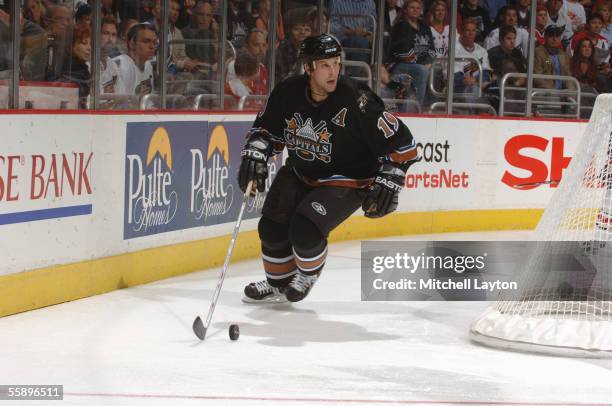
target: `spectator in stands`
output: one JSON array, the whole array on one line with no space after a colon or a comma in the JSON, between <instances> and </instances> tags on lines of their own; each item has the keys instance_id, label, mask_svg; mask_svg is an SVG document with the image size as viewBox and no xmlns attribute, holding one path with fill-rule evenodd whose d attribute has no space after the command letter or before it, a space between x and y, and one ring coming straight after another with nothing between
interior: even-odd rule
<instances>
[{"instance_id":1,"label":"spectator in stands","mask_svg":"<svg viewBox=\"0 0 612 406\"><path fill-rule=\"evenodd\" d=\"M198 1L194 0L180 0L180 8L179 15L177 20L176 25L183 33L186 27L190 26L194 18L195 7Z\"/></svg>"},{"instance_id":2,"label":"spectator in stands","mask_svg":"<svg viewBox=\"0 0 612 406\"><path fill-rule=\"evenodd\" d=\"M383 42L383 55L388 55L389 53L391 30L393 25L401 16L401 8L398 4L398 0L386 0L384 6L384 19Z\"/></svg>"},{"instance_id":3,"label":"spectator in stands","mask_svg":"<svg viewBox=\"0 0 612 406\"><path fill-rule=\"evenodd\" d=\"M117 47L122 54L127 54L128 50L127 39L127 34L131 28L139 23L137 20L128 18L129 19L123 19L119 25L119 32L117 44Z\"/></svg>"},{"instance_id":4,"label":"spectator in stands","mask_svg":"<svg viewBox=\"0 0 612 406\"><path fill-rule=\"evenodd\" d=\"M578 42L584 39L589 39L592 43L594 47L594 61L599 70L603 75L608 76L610 69L610 47L607 39L600 34L603 27L603 15L596 13L589 16L588 26L588 30L578 33L573 37L570 45L568 48L568 52L571 56L576 48Z\"/></svg>"},{"instance_id":5,"label":"spectator in stands","mask_svg":"<svg viewBox=\"0 0 612 406\"><path fill-rule=\"evenodd\" d=\"M464 0L464 1L460 8L459 13L463 20L470 18L474 20L477 24L477 34L476 43L483 44L485 39L491 28L491 25L488 13L479 5L479 0Z\"/></svg>"},{"instance_id":6,"label":"spectator in stands","mask_svg":"<svg viewBox=\"0 0 612 406\"><path fill-rule=\"evenodd\" d=\"M256 95L264 95L268 93L268 85L269 77L268 72L264 64L262 63L268 49L267 35L268 34L258 29L252 29L249 33L244 42L244 46L242 51L250 54L259 62L258 75L252 78L252 82L248 84L251 94ZM235 70L235 60L230 60L227 65L226 83L234 79L238 76Z\"/></svg>"},{"instance_id":7,"label":"spectator in stands","mask_svg":"<svg viewBox=\"0 0 612 406\"><path fill-rule=\"evenodd\" d=\"M43 7L46 11L47 7L61 3L61 1L57 0L41 0L42 2ZM7 2L4 0L7 5L8 7L8 2Z\"/></svg>"},{"instance_id":8,"label":"spectator in stands","mask_svg":"<svg viewBox=\"0 0 612 406\"><path fill-rule=\"evenodd\" d=\"M59 4L57 5L53 5L46 7L46 11L44 21L44 27L48 33L57 36L65 36L66 33L72 29L72 11L65 5Z\"/></svg>"},{"instance_id":9,"label":"spectator in stands","mask_svg":"<svg viewBox=\"0 0 612 406\"><path fill-rule=\"evenodd\" d=\"M83 109L87 107L87 98L90 92L91 78L89 67L91 52L91 32L89 26L78 26L73 29L71 52L66 52L66 55L69 55L68 59L64 64L64 70L61 76L60 81L75 83L79 86L79 108Z\"/></svg>"},{"instance_id":10,"label":"spectator in stands","mask_svg":"<svg viewBox=\"0 0 612 406\"><path fill-rule=\"evenodd\" d=\"M544 46L536 47L534 57L534 73L538 74L562 76L570 76L570 70L569 57L561 47L561 37L565 29L554 25L548 25L544 31L545 41ZM560 80L544 79L533 79L534 86L538 88L553 89L574 89L574 83Z\"/></svg>"},{"instance_id":11,"label":"spectator in stands","mask_svg":"<svg viewBox=\"0 0 612 406\"><path fill-rule=\"evenodd\" d=\"M528 56L529 38L529 33L523 28L517 27L517 9L511 6L504 6L500 12L500 27L511 26L515 28L517 33L516 44L523 54L524 56ZM489 50L500 44L499 37L499 28L496 28L490 32L485 41L485 48Z\"/></svg>"},{"instance_id":12,"label":"spectator in stands","mask_svg":"<svg viewBox=\"0 0 612 406\"><path fill-rule=\"evenodd\" d=\"M12 76L12 47L11 32L9 28L11 19L9 15L0 7L0 80L10 79ZM0 104L7 101L8 93L3 96L0 96Z\"/></svg>"},{"instance_id":13,"label":"spectator in stands","mask_svg":"<svg viewBox=\"0 0 612 406\"><path fill-rule=\"evenodd\" d=\"M253 28L255 24L250 15L245 9L246 2L243 2L239 0L228 0L227 15L228 32L227 34L232 43L237 47L242 47L244 40L252 27Z\"/></svg>"},{"instance_id":14,"label":"spectator in stands","mask_svg":"<svg viewBox=\"0 0 612 406\"><path fill-rule=\"evenodd\" d=\"M115 19L110 14L102 18L100 40L101 44L100 65L100 93L115 93L115 88L119 79L119 72L117 66L112 59L122 54L117 47L118 35L118 27Z\"/></svg>"},{"instance_id":15,"label":"spectator in stands","mask_svg":"<svg viewBox=\"0 0 612 406\"><path fill-rule=\"evenodd\" d=\"M169 29L168 40L171 42L169 46L169 57L168 70L170 77L175 75L174 69L178 72L194 72L198 67L198 61L188 57L186 53L186 48L183 35L180 29L175 26L179 16L180 6L178 0L170 0L170 8L168 14L168 19ZM155 0L155 5L153 9L153 13L154 19L150 22L154 23L157 32L159 32L161 27L161 0Z\"/></svg>"},{"instance_id":16,"label":"spectator in stands","mask_svg":"<svg viewBox=\"0 0 612 406\"><path fill-rule=\"evenodd\" d=\"M119 13L117 4L119 0L101 0L101 8L102 18L108 17L112 17L118 23L121 19Z\"/></svg>"},{"instance_id":17,"label":"spectator in stands","mask_svg":"<svg viewBox=\"0 0 612 406\"><path fill-rule=\"evenodd\" d=\"M79 3L75 12L74 17L75 25L74 23L75 28L82 28L89 27L91 30L92 16L93 10L89 4L85 3Z\"/></svg>"},{"instance_id":18,"label":"spectator in stands","mask_svg":"<svg viewBox=\"0 0 612 406\"><path fill-rule=\"evenodd\" d=\"M487 51L481 46L475 42L477 34L477 22L471 19L467 19L463 21L461 33L459 40L456 44L455 58L471 58L477 60L480 64L480 69L477 63L470 61L459 61L455 63L454 72L454 91L458 93L470 94L467 98L473 101L477 101L478 94L489 85L491 78L490 74L491 68L489 63ZM479 88L479 80L482 75L482 88Z\"/></svg>"},{"instance_id":19,"label":"spectator in stands","mask_svg":"<svg viewBox=\"0 0 612 406\"><path fill-rule=\"evenodd\" d=\"M430 11L427 15L429 18L429 24L433 40L435 54L435 58L446 59L448 56L448 51L450 35L449 34L450 27L446 3L442 0L435 0L430 7ZM433 79L435 88L444 88L448 75L447 68L447 64L443 62L441 70L435 70L431 73L435 75Z\"/></svg>"},{"instance_id":20,"label":"spectator in stands","mask_svg":"<svg viewBox=\"0 0 612 406\"><path fill-rule=\"evenodd\" d=\"M517 18L517 26L525 29L529 31L530 23L530 10L531 0L516 0Z\"/></svg>"},{"instance_id":21,"label":"spectator in stands","mask_svg":"<svg viewBox=\"0 0 612 406\"><path fill-rule=\"evenodd\" d=\"M104 94L115 93L115 88L122 87L122 85L117 83L120 80L119 75L119 70L112 59L117 57L122 54L118 47L118 30L117 21L110 13L102 17L100 41L100 79L99 88L100 94ZM103 102L100 106L110 107L113 102Z\"/></svg>"},{"instance_id":22,"label":"spectator in stands","mask_svg":"<svg viewBox=\"0 0 612 406\"><path fill-rule=\"evenodd\" d=\"M254 28L249 33L246 38L244 45L245 50L253 55L257 58L260 63L264 62L265 58L266 58L269 46L268 41L268 33L260 29Z\"/></svg>"},{"instance_id":23,"label":"spectator in stands","mask_svg":"<svg viewBox=\"0 0 612 406\"><path fill-rule=\"evenodd\" d=\"M259 76L260 63L255 56L248 52L242 51L237 54L234 65L236 75L226 83L226 91L227 93L235 96L238 101L242 97L243 97L255 94L250 86ZM259 102L249 101L244 106L245 109L259 109L263 103Z\"/></svg>"},{"instance_id":24,"label":"spectator in stands","mask_svg":"<svg viewBox=\"0 0 612 406\"><path fill-rule=\"evenodd\" d=\"M317 7L319 4L319 0L283 0L283 8L282 8L284 15L289 9L304 8ZM323 0L324 7L328 6L329 0Z\"/></svg>"},{"instance_id":25,"label":"spectator in stands","mask_svg":"<svg viewBox=\"0 0 612 406\"><path fill-rule=\"evenodd\" d=\"M212 67L218 62L217 53L217 48L216 43L218 36L219 26L213 17L213 10L211 5L208 1L199 0L193 11L192 24L183 30L183 35L186 40L202 40L208 42L204 44L186 44L186 53L189 58L196 61L200 64L206 64Z\"/></svg>"},{"instance_id":26,"label":"spectator in stands","mask_svg":"<svg viewBox=\"0 0 612 406\"><path fill-rule=\"evenodd\" d=\"M111 60L122 54L117 46L118 40L118 25L114 17L110 13L102 18L101 26L100 47L100 93L114 93L116 84L119 76L118 70L116 64Z\"/></svg>"},{"instance_id":27,"label":"spectator in stands","mask_svg":"<svg viewBox=\"0 0 612 406\"><path fill-rule=\"evenodd\" d=\"M309 12L313 15L312 21L313 21L312 25L312 29L313 35L318 35L322 33L327 33L329 30L329 16L326 10L322 14L322 19L321 30L319 30L319 13L317 7L311 7Z\"/></svg>"},{"instance_id":28,"label":"spectator in stands","mask_svg":"<svg viewBox=\"0 0 612 406\"><path fill-rule=\"evenodd\" d=\"M594 47L592 43L588 38L584 38L576 44L576 49L570 61L570 72L580 83L580 88L582 93L581 98L581 105L593 107L595 97L599 92L599 88L607 86L598 80L604 76L598 74L596 65L594 59ZM588 118L591 111L581 111L581 118Z\"/></svg>"},{"instance_id":29,"label":"spectator in stands","mask_svg":"<svg viewBox=\"0 0 612 406\"><path fill-rule=\"evenodd\" d=\"M446 58L448 55L449 40L450 36L449 32L450 26L448 22L447 4L442 0L435 0L432 4L429 15L430 15L429 24L433 40L435 55L436 58Z\"/></svg>"},{"instance_id":30,"label":"spectator in stands","mask_svg":"<svg viewBox=\"0 0 612 406\"><path fill-rule=\"evenodd\" d=\"M153 10L155 6L155 0L128 0L128 2L134 2L138 3L138 10L136 15L129 18L134 18L140 21L154 23L154 17Z\"/></svg>"},{"instance_id":31,"label":"spectator in stands","mask_svg":"<svg viewBox=\"0 0 612 406\"><path fill-rule=\"evenodd\" d=\"M117 46L118 38L118 26L116 20L110 15L103 17L101 24L101 35L100 39L101 45L101 52L104 57L114 58L122 53Z\"/></svg>"},{"instance_id":32,"label":"spectator in stands","mask_svg":"<svg viewBox=\"0 0 612 406\"><path fill-rule=\"evenodd\" d=\"M541 3L537 4L536 21L536 29L535 33L537 38L535 38L536 42L535 46L541 45L545 45L544 32L547 25L548 19L548 13L547 9L545 5Z\"/></svg>"},{"instance_id":33,"label":"spectator in stands","mask_svg":"<svg viewBox=\"0 0 612 406\"><path fill-rule=\"evenodd\" d=\"M500 45L492 48L488 52L488 58L493 71L493 80L500 84L501 78L508 73L527 73L527 62L521 51L516 48L516 29L511 26L505 26L500 29ZM526 82L526 78L515 78L510 80L510 85L515 86L524 86Z\"/></svg>"},{"instance_id":34,"label":"spectator in stands","mask_svg":"<svg viewBox=\"0 0 612 406\"><path fill-rule=\"evenodd\" d=\"M119 76L118 86L115 87L115 93L141 96L152 92L153 88L153 67L150 61L155 57L158 44L158 40L156 32L153 26L148 23L140 23L133 26L127 33L128 53L125 55L120 55L112 60L118 66Z\"/></svg>"},{"instance_id":35,"label":"spectator in stands","mask_svg":"<svg viewBox=\"0 0 612 406\"><path fill-rule=\"evenodd\" d=\"M312 34L312 23L310 9L300 8L288 11L285 21L287 22L286 39L280 43L276 53L275 76L275 82L277 83L289 76L300 74L302 67L298 58L300 45L305 39Z\"/></svg>"},{"instance_id":36,"label":"spectator in stands","mask_svg":"<svg viewBox=\"0 0 612 406\"><path fill-rule=\"evenodd\" d=\"M253 18L255 22L255 28L259 29L266 32L269 32L269 24L271 21L271 9L270 0L260 0L255 3ZM277 0L277 19L276 36L277 44L285 38L285 33L283 23L283 19L281 11L281 1Z\"/></svg>"},{"instance_id":37,"label":"spectator in stands","mask_svg":"<svg viewBox=\"0 0 612 406\"><path fill-rule=\"evenodd\" d=\"M251 18L256 28L260 29L267 32L267 25L270 18L270 4L268 0L251 0Z\"/></svg>"},{"instance_id":38,"label":"spectator in stands","mask_svg":"<svg viewBox=\"0 0 612 406\"><path fill-rule=\"evenodd\" d=\"M403 73L397 74L392 77L384 66L380 67L381 80L380 95L382 99L410 99L414 98L415 94L412 84L412 79L410 75ZM385 105L389 111L406 112L410 112L406 104L402 103L388 102L385 100ZM375 71L375 66L371 66L372 71Z\"/></svg>"},{"instance_id":39,"label":"spectator in stands","mask_svg":"<svg viewBox=\"0 0 612 406\"><path fill-rule=\"evenodd\" d=\"M413 78L413 82L416 89L417 97L417 102L422 105L424 101L426 93L427 83L435 52L431 31L429 27L420 21L420 17L422 13L422 3L418 0L409 0L404 3L402 11L402 19L398 21L392 29L391 40L391 47L392 63L389 67L389 71L393 75L401 73L407 73Z\"/></svg>"},{"instance_id":40,"label":"spectator in stands","mask_svg":"<svg viewBox=\"0 0 612 406\"><path fill-rule=\"evenodd\" d=\"M589 15L592 10L592 8L593 2L590 0L578 0L580 1L580 5L581 3L585 9L586 14ZM600 3L601 0L597 0L594 2L599 3Z\"/></svg>"},{"instance_id":41,"label":"spectator in stands","mask_svg":"<svg viewBox=\"0 0 612 406\"><path fill-rule=\"evenodd\" d=\"M46 11L44 21L48 36L48 42L44 57L42 59L38 57L34 59L30 70L33 76L32 80L41 80L54 81L58 79L64 71L63 64L67 59L66 54L70 49L71 41L70 37L72 33L72 12L66 5L48 5Z\"/></svg>"},{"instance_id":42,"label":"spectator in stands","mask_svg":"<svg viewBox=\"0 0 612 406\"><path fill-rule=\"evenodd\" d=\"M565 14L571 22L571 28L573 32L578 32L584 30L586 22L586 14L584 6L577 0L564 0L560 12Z\"/></svg>"},{"instance_id":43,"label":"spectator in stands","mask_svg":"<svg viewBox=\"0 0 612 406\"><path fill-rule=\"evenodd\" d=\"M42 16L44 13L44 8L40 0L25 0L22 12L23 17L34 23L38 24L39 26L42 25Z\"/></svg>"},{"instance_id":44,"label":"spectator in stands","mask_svg":"<svg viewBox=\"0 0 612 406\"><path fill-rule=\"evenodd\" d=\"M606 3L602 2L596 6L594 12L602 15L603 21L603 27L600 33L603 36L607 39L609 44L612 44L612 11L610 8L612 3L608 2Z\"/></svg>"},{"instance_id":45,"label":"spectator in stands","mask_svg":"<svg viewBox=\"0 0 612 406\"><path fill-rule=\"evenodd\" d=\"M268 82L269 78L268 71L264 63L267 53L269 47L268 42L267 33L257 29L252 29L248 36L246 37L244 49L258 60L259 64L259 76L254 79L251 87L253 94L260 95L268 93Z\"/></svg>"},{"instance_id":46,"label":"spectator in stands","mask_svg":"<svg viewBox=\"0 0 612 406\"><path fill-rule=\"evenodd\" d=\"M588 38L584 38L577 42L575 51L570 62L570 69L571 75L578 79L580 83L582 92L598 93L597 88L599 88L597 66L594 59L594 46Z\"/></svg>"},{"instance_id":47,"label":"spectator in stands","mask_svg":"<svg viewBox=\"0 0 612 406\"><path fill-rule=\"evenodd\" d=\"M401 18L402 10L398 4L398 0L385 0L384 21L384 34L385 38L389 37L391 32L392 27L397 20Z\"/></svg>"},{"instance_id":48,"label":"spectator in stands","mask_svg":"<svg viewBox=\"0 0 612 406\"><path fill-rule=\"evenodd\" d=\"M502 78L509 73L527 73L527 62L521 51L516 48L516 29L511 26L505 26L500 29L500 45L489 50L488 55L493 72L492 80L497 86L488 88L489 93L497 102L496 108L499 109L501 103L499 90L502 85ZM506 88L504 94L505 100L503 101L505 111L520 112L525 112L525 104L512 102L507 100L524 100L525 96L525 91L510 89ZM527 79L523 77L516 77L508 79L503 86L518 87L524 87L526 83Z\"/></svg>"},{"instance_id":49,"label":"spectator in stands","mask_svg":"<svg viewBox=\"0 0 612 406\"><path fill-rule=\"evenodd\" d=\"M20 18L21 46L21 74L24 79L29 80L44 80L45 66L47 59L47 34L41 26L22 17ZM0 9L0 79L6 79L10 77L12 70L12 44L10 26L10 18L9 14Z\"/></svg>"},{"instance_id":50,"label":"spectator in stands","mask_svg":"<svg viewBox=\"0 0 612 406\"><path fill-rule=\"evenodd\" d=\"M366 51L371 49L374 28L372 20L368 17L377 15L375 0L330 0L330 13L331 33L336 36L341 43L346 48L357 48L365 52L352 52L346 50L346 59L366 62L369 66L371 55Z\"/></svg>"},{"instance_id":51,"label":"spectator in stands","mask_svg":"<svg viewBox=\"0 0 612 406\"><path fill-rule=\"evenodd\" d=\"M564 48L568 45L573 33L571 21L561 10L563 4L563 0L548 0L547 5L548 15L547 26L552 25L564 29L562 37L560 46Z\"/></svg>"},{"instance_id":52,"label":"spectator in stands","mask_svg":"<svg viewBox=\"0 0 612 406\"><path fill-rule=\"evenodd\" d=\"M488 0L482 4L486 4L486 8L489 14L489 18L490 22L497 26L502 12L502 8L508 5L507 0Z\"/></svg>"},{"instance_id":53,"label":"spectator in stands","mask_svg":"<svg viewBox=\"0 0 612 406\"><path fill-rule=\"evenodd\" d=\"M142 5L143 1L139 0L118 0L116 4L119 16L120 25L126 20L133 19L137 20L141 19L146 20L150 16L142 14Z\"/></svg>"}]
</instances>

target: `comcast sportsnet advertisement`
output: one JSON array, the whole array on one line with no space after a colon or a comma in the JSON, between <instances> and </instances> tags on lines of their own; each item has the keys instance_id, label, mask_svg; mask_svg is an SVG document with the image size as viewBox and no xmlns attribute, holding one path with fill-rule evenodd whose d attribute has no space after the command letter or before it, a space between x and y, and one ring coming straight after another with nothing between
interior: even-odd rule
<instances>
[{"instance_id":1,"label":"comcast sportsnet advertisement","mask_svg":"<svg viewBox=\"0 0 612 406\"><path fill-rule=\"evenodd\" d=\"M583 131L584 123L567 123L563 125L550 121L455 119L441 119L435 120L404 120L415 136L418 150L422 160L411 167L407 174L405 183L406 189L400 197L400 210L415 211L483 209L530 208L545 207L570 163Z\"/></svg>"},{"instance_id":2,"label":"comcast sportsnet advertisement","mask_svg":"<svg viewBox=\"0 0 612 406\"><path fill-rule=\"evenodd\" d=\"M496 202L513 202L514 207L539 207L547 205L551 195L557 188L559 183L566 174L572 158L581 139L582 131L578 129L574 131L560 130L556 123L542 122L532 122L528 132L523 128L509 128L498 151L499 168L496 172L495 192Z\"/></svg>"},{"instance_id":3,"label":"comcast sportsnet advertisement","mask_svg":"<svg viewBox=\"0 0 612 406\"><path fill-rule=\"evenodd\" d=\"M199 121L195 122L140 122L127 124L125 166L124 238L128 239L194 227L232 222L237 216L243 197L237 183L237 177L240 161L240 153L245 141L245 135L252 123L240 122L222 123ZM252 202L244 218L258 217L265 195ZM274 159L269 166L272 178L277 170L277 163Z\"/></svg>"},{"instance_id":4,"label":"comcast sportsnet advertisement","mask_svg":"<svg viewBox=\"0 0 612 406\"><path fill-rule=\"evenodd\" d=\"M542 186L556 188L562 177L563 170L567 168L572 158L566 155L565 138L558 136L547 138L532 134L522 134L511 137L504 145L504 158L509 167L504 172L500 182L510 187L525 190L530 190Z\"/></svg>"},{"instance_id":5,"label":"comcast sportsnet advertisement","mask_svg":"<svg viewBox=\"0 0 612 406\"><path fill-rule=\"evenodd\" d=\"M405 185L406 189L401 196L401 208L417 211L427 211L431 209L432 203L441 209L458 209L461 205L465 206L465 202L473 199L475 175L478 161L476 145L477 139L475 135L464 139L454 136L454 131L450 122L439 120L438 125L424 120L413 122L406 122L416 138L418 151L421 161L411 166L407 173ZM442 132L440 127L447 126Z\"/></svg>"}]
</instances>

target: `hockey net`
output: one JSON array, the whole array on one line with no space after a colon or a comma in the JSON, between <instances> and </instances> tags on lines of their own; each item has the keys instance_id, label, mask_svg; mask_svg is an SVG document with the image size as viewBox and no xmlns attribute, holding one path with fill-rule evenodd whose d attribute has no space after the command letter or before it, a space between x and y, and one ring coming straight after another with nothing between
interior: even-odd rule
<instances>
[{"instance_id":1,"label":"hockey net","mask_svg":"<svg viewBox=\"0 0 612 406\"><path fill-rule=\"evenodd\" d=\"M473 340L491 346L569 356L604 357L612 356L612 127L612 93L598 96L587 127L573 158L534 233L535 241L519 268L518 291L502 293L497 302L472 324L470 333ZM571 258L577 263L579 271L558 271L565 266L565 258Z\"/></svg>"}]
</instances>

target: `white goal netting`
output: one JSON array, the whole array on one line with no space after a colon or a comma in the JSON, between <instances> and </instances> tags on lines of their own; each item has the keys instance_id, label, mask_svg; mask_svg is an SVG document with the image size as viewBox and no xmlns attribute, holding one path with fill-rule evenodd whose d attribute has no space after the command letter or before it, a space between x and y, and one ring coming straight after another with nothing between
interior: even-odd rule
<instances>
[{"instance_id":1,"label":"white goal netting","mask_svg":"<svg viewBox=\"0 0 612 406\"><path fill-rule=\"evenodd\" d=\"M571 356L612 357L612 132L612 93L598 96L586 130L573 158L535 231L535 240L519 269L519 291L502 294L497 302L472 324L470 332L472 339L483 344L506 348Z\"/></svg>"}]
</instances>

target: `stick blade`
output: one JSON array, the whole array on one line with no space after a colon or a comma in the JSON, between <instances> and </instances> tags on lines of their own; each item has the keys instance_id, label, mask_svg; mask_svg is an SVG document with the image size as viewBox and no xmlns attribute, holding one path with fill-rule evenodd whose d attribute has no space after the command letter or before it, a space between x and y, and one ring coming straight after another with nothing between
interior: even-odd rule
<instances>
[{"instance_id":1,"label":"stick blade","mask_svg":"<svg viewBox=\"0 0 612 406\"><path fill-rule=\"evenodd\" d=\"M196 336L202 341L205 339L206 331L206 329L200 317L199 316L194 320L193 325L193 330Z\"/></svg>"}]
</instances>

